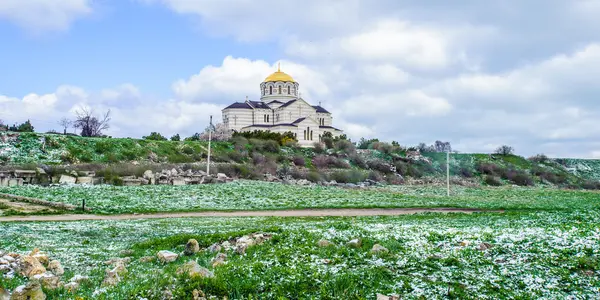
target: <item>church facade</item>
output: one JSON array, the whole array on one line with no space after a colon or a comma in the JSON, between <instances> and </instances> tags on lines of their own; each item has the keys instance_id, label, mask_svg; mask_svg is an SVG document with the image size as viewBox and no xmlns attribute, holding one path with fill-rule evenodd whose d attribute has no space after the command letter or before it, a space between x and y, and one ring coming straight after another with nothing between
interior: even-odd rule
<instances>
[{"instance_id":1,"label":"church facade","mask_svg":"<svg viewBox=\"0 0 600 300\"><path fill-rule=\"evenodd\" d=\"M334 127L332 123L333 119L331 113L319 105L312 105L299 96L299 84L289 75L279 70L267 77L260 85L261 101L247 101L233 103L222 110L223 122L228 129L240 132L259 130L281 133L293 132L301 147L312 147L326 132L330 132L334 137L341 135L343 131Z\"/></svg>"}]
</instances>

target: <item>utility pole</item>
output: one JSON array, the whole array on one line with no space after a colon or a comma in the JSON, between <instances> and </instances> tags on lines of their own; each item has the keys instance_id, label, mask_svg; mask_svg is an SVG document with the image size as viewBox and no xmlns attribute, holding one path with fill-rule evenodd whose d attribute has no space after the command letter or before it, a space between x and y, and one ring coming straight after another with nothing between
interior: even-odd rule
<instances>
[{"instance_id":1,"label":"utility pole","mask_svg":"<svg viewBox=\"0 0 600 300\"><path fill-rule=\"evenodd\" d=\"M451 151L447 150L447 173L446 171L447 179L447 195L449 198L450 194L450 180L449 176L450 174L449 168L450 166L449 162L450 156L450 152Z\"/></svg>"},{"instance_id":2,"label":"utility pole","mask_svg":"<svg viewBox=\"0 0 600 300\"><path fill-rule=\"evenodd\" d=\"M212 115L210 116L209 133L209 137L208 150L207 163L207 167L206 171L207 175L210 175L210 166L211 148L212 130L213 130L212 121Z\"/></svg>"}]
</instances>

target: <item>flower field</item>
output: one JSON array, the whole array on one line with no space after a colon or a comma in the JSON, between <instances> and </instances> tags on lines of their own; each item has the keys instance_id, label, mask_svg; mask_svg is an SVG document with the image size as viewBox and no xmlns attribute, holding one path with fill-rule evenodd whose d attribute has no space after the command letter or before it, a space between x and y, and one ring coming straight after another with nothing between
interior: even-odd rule
<instances>
[{"instance_id":1,"label":"flower field","mask_svg":"<svg viewBox=\"0 0 600 300\"><path fill-rule=\"evenodd\" d=\"M92 212L106 214L191 211L224 210L260 210L318 208L359 208L446 207L487 209L534 210L599 209L600 205L600 193L592 191L571 191L548 188L519 188L515 187L495 188L477 188L453 187L451 197L445 197L445 188L440 186L389 186L367 190L361 189L346 189L334 187L306 187L256 181L237 181L232 183L217 185L157 186L121 187L104 185L98 186L62 186L44 187L36 186L10 187L0 187L0 193L6 193L78 205L85 199L86 205L93 208Z\"/></svg>"},{"instance_id":2,"label":"flower field","mask_svg":"<svg viewBox=\"0 0 600 300\"><path fill-rule=\"evenodd\" d=\"M266 299L286 298L375 299L376 293L402 295L402 299L445 299L449 298L494 299L502 298L537 299L597 299L600 295L600 214L597 210L556 212L514 212L503 214L484 213L439 215L433 214L393 217L284 219L280 218L215 218L115 221L87 221L56 223L0 223L1 232L0 249L24 253L37 246L64 264L67 279L74 274L90 275L90 282L73 294L62 289L47 292L50 299L72 299L80 296L86 299L161 299L166 289L177 299L191 298L193 289L201 289L208 295L238 299L254 296ZM138 259L166 249L180 254L188 238L196 238L203 247L251 232L265 232L273 234L273 238L263 244L250 247L243 256L229 250L227 263L217 267L209 266L214 254L203 250L193 256L181 257L172 263L142 262ZM132 260L127 266L128 272L115 287L101 287L105 267L99 263L130 248ZM215 278L193 278L177 274L176 269L191 259L214 272ZM11 289L21 284L22 278L3 279L1 286ZM377 254L370 251L376 242L390 251ZM351 239L360 239L361 246L354 248L346 245ZM324 238L334 245L321 248L316 244ZM486 243L491 247L481 251L481 243Z\"/></svg>"}]
</instances>

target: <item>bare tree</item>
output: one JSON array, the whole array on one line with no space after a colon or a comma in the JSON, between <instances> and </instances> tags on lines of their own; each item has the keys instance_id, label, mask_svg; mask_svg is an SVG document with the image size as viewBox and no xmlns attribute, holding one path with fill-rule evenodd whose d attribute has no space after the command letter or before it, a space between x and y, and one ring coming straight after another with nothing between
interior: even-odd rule
<instances>
[{"instance_id":1,"label":"bare tree","mask_svg":"<svg viewBox=\"0 0 600 300\"><path fill-rule=\"evenodd\" d=\"M506 145L502 145L496 149L495 153L501 155L510 155L514 153L514 148L510 146Z\"/></svg>"},{"instance_id":2,"label":"bare tree","mask_svg":"<svg viewBox=\"0 0 600 300\"><path fill-rule=\"evenodd\" d=\"M92 109L82 108L75 112L76 118L73 124L74 127L81 129L81 136L88 137L97 137L102 136L102 131L109 128L110 114L110 109L100 118L94 116Z\"/></svg>"},{"instance_id":3,"label":"bare tree","mask_svg":"<svg viewBox=\"0 0 600 300\"><path fill-rule=\"evenodd\" d=\"M452 150L450 142L444 142L437 140L434 145L435 149L435 152L451 152Z\"/></svg>"},{"instance_id":4,"label":"bare tree","mask_svg":"<svg viewBox=\"0 0 600 300\"><path fill-rule=\"evenodd\" d=\"M65 117L63 117L58 123L63 129L64 130L63 133L65 135L67 134L67 130L73 123L74 122Z\"/></svg>"},{"instance_id":5,"label":"bare tree","mask_svg":"<svg viewBox=\"0 0 600 300\"><path fill-rule=\"evenodd\" d=\"M228 129L226 125L222 123L217 123L212 130L212 140L217 141L227 141L231 139L232 135L232 131ZM207 141L209 136L209 130L211 130L210 126L206 128L204 132L200 134L199 139L205 141Z\"/></svg>"}]
</instances>

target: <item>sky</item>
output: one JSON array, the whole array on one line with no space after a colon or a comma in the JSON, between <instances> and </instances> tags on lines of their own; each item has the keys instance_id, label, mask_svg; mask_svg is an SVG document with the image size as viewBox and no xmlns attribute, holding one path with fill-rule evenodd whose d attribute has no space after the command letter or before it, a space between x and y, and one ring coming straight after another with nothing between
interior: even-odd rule
<instances>
[{"instance_id":1,"label":"sky","mask_svg":"<svg viewBox=\"0 0 600 300\"><path fill-rule=\"evenodd\" d=\"M334 124L355 141L362 137L398 142L408 146L440 140L449 142L460 152L490 152L504 144L514 147L517 154L527 156L543 153L552 157L600 158L600 17L600 0L424 0L74 0L0 0L0 120L10 124L31 120L37 131L62 130L57 121L84 107L92 109L98 114L110 109L112 118L106 134L116 137L140 137L154 131L170 136L176 133L186 136L205 129L211 115L220 122L222 109L234 101L259 100L259 84L281 64L281 69L299 81L303 99L332 111Z\"/></svg>"}]
</instances>

